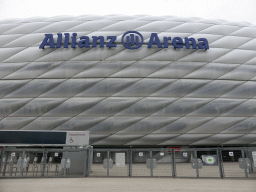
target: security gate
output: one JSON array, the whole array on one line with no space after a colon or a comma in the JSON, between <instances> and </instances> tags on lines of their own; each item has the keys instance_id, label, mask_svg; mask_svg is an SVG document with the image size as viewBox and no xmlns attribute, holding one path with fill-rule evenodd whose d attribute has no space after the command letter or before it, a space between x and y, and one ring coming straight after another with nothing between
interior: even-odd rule
<instances>
[{"instance_id":1,"label":"security gate","mask_svg":"<svg viewBox=\"0 0 256 192\"><path fill-rule=\"evenodd\" d=\"M110 150L102 149L96 149L94 150L93 151L93 164L91 165L91 169L90 176L117 176L121 177L124 176L126 177L131 175L130 172L131 172L129 163L130 153L128 153L128 150L122 149L115 149Z\"/></svg>"},{"instance_id":2,"label":"security gate","mask_svg":"<svg viewBox=\"0 0 256 192\"><path fill-rule=\"evenodd\" d=\"M147 177L200 178L247 178L256 179L256 148L190 148L144 148L122 149L115 149L111 148L107 149L94 149L91 147L86 147L82 148L66 148L61 149L43 148L8 148L0 149L0 178L3 177L85 177L89 176L94 177Z\"/></svg>"},{"instance_id":3,"label":"security gate","mask_svg":"<svg viewBox=\"0 0 256 192\"><path fill-rule=\"evenodd\" d=\"M90 171L88 164L91 162L89 158L90 152L90 148L72 149L65 149L33 148L6 148L1 150L0 177L83 177L88 175Z\"/></svg>"},{"instance_id":4,"label":"security gate","mask_svg":"<svg viewBox=\"0 0 256 192\"><path fill-rule=\"evenodd\" d=\"M179 178L183 177L187 178L191 177L198 178L224 178L229 177L252 178L256 178L256 163L253 158L254 153L256 157L256 148L201 148L173 149L163 148L149 149L142 148L138 149L93 149L93 158L90 176L96 177L94 176L134 177L179 177ZM227 153L230 155L236 156L232 158L226 158Z\"/></svg>"}]
</instances>

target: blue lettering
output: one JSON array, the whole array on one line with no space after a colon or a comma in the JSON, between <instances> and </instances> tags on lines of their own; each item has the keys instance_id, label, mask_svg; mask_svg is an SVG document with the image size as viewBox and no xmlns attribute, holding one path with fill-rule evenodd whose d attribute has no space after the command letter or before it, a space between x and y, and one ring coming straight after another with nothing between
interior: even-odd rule
<instances>
[{"instance_id":1,"label":"blue lettering","mask_svg":"<svg viewBox=\"0 0 256 192\"><path fill-rule=\"evenodd\" d=\"M71 47L74 48L76 47L76 41L77 37L76 39L77 33L73 33L73 36L71 38L72 40Z\"/></svg>"},{"instance_id":2,"label":"blue lettering","mask_svg":"<svg viewBox=\"0 0 256 192\"><path fill-rule=\"evenodd\" d=\"M209 47L208 40L204 38L199 38L198 41L203 41L198 43L198 48L201 49L209 49Z\"/></svg>"},{"instance_id":3,"label":"blue lettering","mask_svg":"<svg viewBox=\"0 0 256 192\"><path fill-rule=\"evenodd\" d=\"M97 47L97 41L99 38L100 42L100 47L104 47L104 37L102 36L92 36L93 40L92 47Z\"/></svg>"},{"instance_id":4,"label":"blue lettering","mask_svg":"<svg viewBox=\"0 0 256 192\"><path fill-rule=\"evenodd\" d=\"M62 34L60 33L56 34L58 35L57 41L56 48L60 48L61 47L62 39Z\"/></svg>"},{"instance_id":5,"label":"blue lettering","mask_svg":"<svg viewBox=\"0 0 256 192\"><path fill-rule=\"evenodd\" d=\"M65 37L64 42L64 46L62 47L67 48L68 48L69 40L69 35L70 37L69 33L64 33Z\"/></svg>"},{"instance_id":6,"label":"blue lettering","mask_svg":"<svg viewBox=\"0 0 256 192\"><path fill-rule=\"evenodd\" d=\"M45 46L48 45L51 47L49 48L55 48L53 37L53 35L51 34L45 34L45 37L39 48L40 49L44 49Z\"/></svg>"},{"instance_id":7,"label":"blue lettering","mask_svg":"<svg viewBox=\"0 0 256 192\"><path fill-rule=\"evenodd\" d=\"M175 48L183 48L183 40L179 37L174 37L172 43Z\"/></svg>"},{"instance_id":8,"label":"blue lettering","mask_svg":"<svg viewBox=\"0 0 256 192\"><path fill-rule=\"evenodd\" d=\"M158 48L162 48L162 45L157 34L158 33L152 33L150 37L149 43L148 44L148 48L151 48L152 46L152 44L157 44Z\"/></svg>"},{"instance_id":9,"label":"blue lettering","mask_svg":"<svg viewBox=\"0 0 256 192\"><path fill-rule=\"evenodd\" d=\"M106 47L116 47L116 44L113 44L115 41L117 37L115 36L107 36L107 40L111 39L109 40L111 41L107 42Z\"/></svg>"},{"instance_id":10,"label":"blue lettering","mask_svg":"<svg viewBox=\"0 0 256 192\"><path fill-rule=\"evenodd\" d=\"M192 45L193 49L197 49L197 47L196 42L194 38L187 38L186 36L185 41L185 43L186 49L190 49L190 45L189 41L193 42L192 43Z\"/></svg>"},{"instance_id":11,"label":"blue lettering","mask_svg":"<svg viewBox=\"0 0 256 192\"><path fill-rule=\"evenodd\" d=\"M164 48L168 48L168 40L171 40L171 37L165 37L163 38L164 40Z\"/></svg>"},{"instance_id":12,"label":"blue lettering","mask_svg":"<svg viewBox=\"0 0 256 192\"><path fill-rule=\"evenodd\" d=\"M90 40L89 42L89 37L87 36L82 36L81 38L80 36L80 41L78 43L78 47L81 48L85 48L83 47L87 48L90 48L89 44Z\"/></svg>"},{"instance_id":13,"label":"blue lettering","mask_svg":"<svg viewBox=\"0 0 256 192\"><path fill-rule=\"evenodd\" d=\"M164 47L159 38L157 33L151 33L147 47L150 48L154 45L157 45L158 48L168 48L170 40L174 48L183 48L185 44L186 49L191 49L191 45L193 49L205 49L205 50L209 49L209 44L207 39L203 38L198 38L198 45L195 39L191 37L192 38L185 37L184 40L180 37L173 37L175 38L167 37L163 37L163 41ZM137 49L141 47L143 43L143 36L139 32L133 31L129 31L124 33L122 37L122 43L125 48L130 49ZM68 48L69 44L71 44L71 48L76 48L77 45L80 48L90 48L90 38L87 36L81 36L79 41L77 44L77 33L73 33L70 41L70 33L64 33L64 39L63 48ZM54 44L53 34L46 34L44 39L38 49L44 49L47 44L51 48L55 48L55 42ZM104 47L105 42L104 41L104 36L92 36L93 40L92 43L92 47L97 47L97 44L99 44L99 47ZM117 44L115 42L118 36L107 36L106 47L117 47ZM61 48L63 37L62 33L57 33L57 39L56 48ZM123 40L126 36L126 42ZM141 43L140 41L141 38Z\"/></svg>"}]
</instances>

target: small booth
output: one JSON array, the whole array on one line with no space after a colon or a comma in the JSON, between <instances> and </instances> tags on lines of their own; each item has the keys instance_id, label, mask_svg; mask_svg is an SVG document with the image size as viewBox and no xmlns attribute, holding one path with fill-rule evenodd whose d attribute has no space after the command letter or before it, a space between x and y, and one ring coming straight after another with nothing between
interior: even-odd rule
<instances>
[{"instance_id":1,"label":"small booth","mask_svg":"<svg viewBox=\"0 0 256 192\"><path fill-rule=\"evenodd\" d=\"M89 146L89 131L66 131L68 132L60 131L56 132L52 131L0 131L0 176L11 176L9 177L18 176L36 177L47 176L66 176L77 175L86 176L89 174L90 152L93 148Z\"/></svg>"}]
</instances>

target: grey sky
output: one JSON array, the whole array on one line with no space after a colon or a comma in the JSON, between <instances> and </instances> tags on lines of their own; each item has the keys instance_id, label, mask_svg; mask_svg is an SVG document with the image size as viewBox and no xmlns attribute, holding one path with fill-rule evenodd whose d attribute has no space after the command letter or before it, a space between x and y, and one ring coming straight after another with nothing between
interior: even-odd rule
<instances>
[{"instance_id":1,"label":"grey sky","mask_svg":"<svg viewBox=\"0 0 256 192\"><path fill-rule=\"evenodd\" d=\"M136 15L144 14L161 16L162 15L170 15L184 17L200 17L208 19L221 19L231 21L243 21L256 24L256 0L151 0L130 0L126 1L114 0L89 0L91 1L84 0L80 1L76 0L69 1L57 0L45 0L41 1L31 0L0 0L0 20L10 18L23 18L39 16L44 16L48 17L60 15L84 15L88 14L103 15L115 14Z\"/></svg>"}]
</instances>

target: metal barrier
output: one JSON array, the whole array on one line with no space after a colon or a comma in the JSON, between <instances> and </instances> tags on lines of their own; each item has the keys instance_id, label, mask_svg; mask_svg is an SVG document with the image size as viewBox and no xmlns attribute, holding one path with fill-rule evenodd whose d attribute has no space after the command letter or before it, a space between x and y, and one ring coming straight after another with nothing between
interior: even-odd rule
<instances>
[{"instance_id":1,"label":"metal barrier","mask_svg":"<svg viewBox=\"0 0 256 192\"><path fill-rule=\"evenodd\" d=\"M89 150L92 151L91 147L77 148L65 148L61 149L41 148L24 148L6 147L0 151L1 156L0 167L0 178L3 177L83 177L89 175L88 167L88 156ZM73 157L73 166L71 163Z\"/></svg>"},{"instance_id":2,"label":"metal barrier","mask_svg":"<svg viewBox=\"0 0 256 192\"><path fill-rule=\"evenodd\" d=\"M253 151L256 157L256 148L240 148L192 148L170 149L166 148L136 149L93 149L93 161L89 176L107 177L111 176L122 177L133 177L131 176L140 177L183 177L187 178L191 177L198 178L226 178L230 177L251 178L256 178L256 163L253 157Z\"/></svg>"},{"instance_id":3,"label":"metal barrier","mask_svg":"<svg viewBox=\"0 0 256 192\"><path fill-rule=\"evenodd\" d=\"M256 148L251 147L217 148L182 148L178 149L174 148L148 148L116 149L110 148L94 149L91 146L82 148L65 148L61 149L41 148L10 148L0 149L1 158L0 165L0 177L88 177L145 177L202 178L249 178L256 179Z\"/></svg>"}]
</instances>

